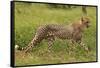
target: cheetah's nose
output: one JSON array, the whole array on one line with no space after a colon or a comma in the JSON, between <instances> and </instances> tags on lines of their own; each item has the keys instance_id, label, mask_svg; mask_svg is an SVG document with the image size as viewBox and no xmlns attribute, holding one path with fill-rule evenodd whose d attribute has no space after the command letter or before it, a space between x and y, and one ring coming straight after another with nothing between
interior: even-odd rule
<instances>
[{"instance_id":1,"label":"cheetah's nose","mask_svg":"<svg viewBox=\"0 0 100 68\"><path fill-rule=\"evenodd\" d=\"M90 24L89 23L87 27L90 27L92 25Z\"/></svg>"}]
</instances>

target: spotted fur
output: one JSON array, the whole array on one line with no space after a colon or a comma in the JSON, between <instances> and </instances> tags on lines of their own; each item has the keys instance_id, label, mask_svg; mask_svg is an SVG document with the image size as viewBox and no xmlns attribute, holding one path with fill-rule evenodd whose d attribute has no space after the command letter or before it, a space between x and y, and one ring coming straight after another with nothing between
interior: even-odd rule
<instances>
[{"instance_id":1,"label":"spotted fur","mask_svg":"<svg viewBox=\"0 0 100 68\"><path fill-rule=\"evenodd\" d=\"M46 25L42 26L39 27L36 32L35 36L32 41L28 44L29 45L24 48L25 52L26 52L30 51L33 47L39 43L44 39L48 41L48 46L51 47L49 46L53 45L53 40L54 42L55 38L64 39L68 39L72 41L72 42L76 42L81 43L82 35L82 31L83 33L84 28L89 27L89 18L85 17L82 17L80 20L66 26L65 25L51 24Z\"/></svg>"}]
</instances>

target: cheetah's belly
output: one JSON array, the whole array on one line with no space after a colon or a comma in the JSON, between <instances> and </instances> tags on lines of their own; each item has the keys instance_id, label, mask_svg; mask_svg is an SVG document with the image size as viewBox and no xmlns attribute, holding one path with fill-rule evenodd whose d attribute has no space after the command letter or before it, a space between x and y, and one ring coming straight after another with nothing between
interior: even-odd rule
<instances>
[{"instance_id":1,"label":"cheetah's belly","mask_svg":"<svg viewBox=\"0 0 100 68\"><path fill-rule=\"evenodd\" d=\"M71 32L68 30L60 30L56 32L54 32L54 36L61 39L70 39L72 36L72 32Z\"/></svg>"}]
</instances>

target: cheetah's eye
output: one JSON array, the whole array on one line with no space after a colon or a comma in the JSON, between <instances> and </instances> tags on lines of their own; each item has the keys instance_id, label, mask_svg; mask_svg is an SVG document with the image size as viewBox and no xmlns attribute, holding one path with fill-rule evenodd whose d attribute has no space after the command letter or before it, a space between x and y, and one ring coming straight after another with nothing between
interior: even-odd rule
<instances>
[{"instance_id":1,"label":"cheetah's eye","mask_svg":"<svg viewBox=\"0 0 100 68\"><path fill-rule=\"evenodd\" d=\"M88 23L90 22L85 22Z\"/></svg>"}]
</instances>

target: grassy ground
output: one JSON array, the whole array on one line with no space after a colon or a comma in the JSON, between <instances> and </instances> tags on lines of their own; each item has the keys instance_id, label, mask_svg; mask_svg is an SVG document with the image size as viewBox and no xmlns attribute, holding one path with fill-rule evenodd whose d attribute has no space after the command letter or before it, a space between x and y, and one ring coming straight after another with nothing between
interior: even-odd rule
<instances>
[{"instance_id":1,"label":"grassy ground","mask_svg":"<svg viewBox=\"0 0 100 68\"><path fill-rule=\"evenodd\" d=\"M88 46L90 49L91 50L87 53L83 48L79 46L75 46L75 49L72 50L70 45L67 40L62 41L62 40L57 39L54 43L54 44L51 49L51 52L48 51L48 46L46 41L44 40L34 48L31 55L25 55L24 59L23 57L22 59L22 53L20 52L16 52L15 59L15 65L19 66L22 65L29 65L46 64L64 63L77 62L81 62L96 61L96 8L94 7L88 7L87 10L89 18L90 16L91 23L91 27L84 32L83 35L83 42L85 42L86 46ZM59 8L53 8L46 6L42 4L41 5L37 4L31 4L16 3L15 6L15 45L18 45L23 47L28 45L28 44L32 39L35 34L36 30L40 25L53 23L64 24L66 25L80 18L82 15L81 7L79 6L75 8L70 9L66 8L67 9ZM78 45L77 43L76 45Z\"/></svg>"}]
</instances>

